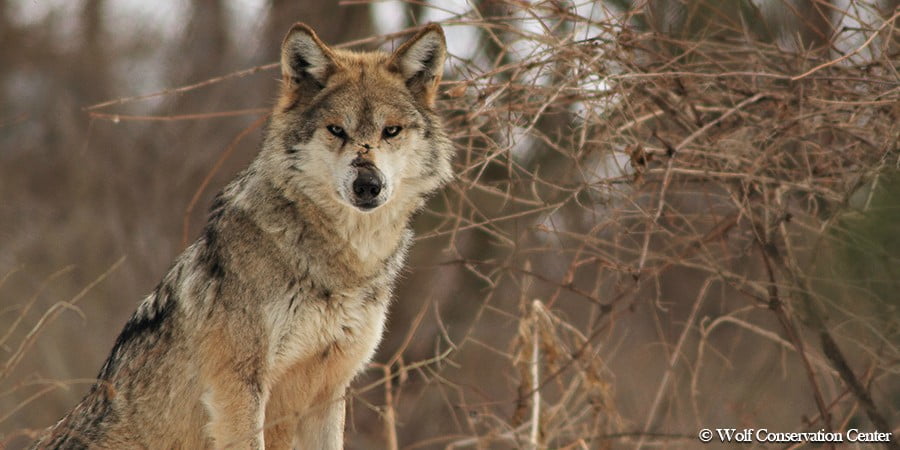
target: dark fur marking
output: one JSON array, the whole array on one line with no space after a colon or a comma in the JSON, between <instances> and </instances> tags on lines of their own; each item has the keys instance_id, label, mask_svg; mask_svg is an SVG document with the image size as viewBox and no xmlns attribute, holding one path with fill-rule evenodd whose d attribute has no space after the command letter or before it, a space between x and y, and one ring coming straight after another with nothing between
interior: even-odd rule
<instances>
[{"instance_id":1,"label":"dark fur marking","mask_svg":"<svg viewBox=\"0 0 900 450\"><path fill-rule=\"evenodd\" d=\"M315 123L304 119L295 120L296 125L292 127L291 132L287 133L282 144L285 146L285 152L290 155L297 154L299 150L295 148L298 145L302 145L308 143L312 138L316 130Z\"/></svg>"},{"instance_id":2,"label":"dark fur marking","mask_svg":"<svg viewBox=\"0 0 900 450\"><path fill-rule=\"evenodd\" d=\"M320 80L313 76L308 70L311 65L300 53L295 51L291 56L289 63L290 68L293 73L290 78L289 82L293 91L293 97L291 103L281 112L288 112L300 108L307 107L317 101L317 97L325 88L325 83L335 70L330 63L325 67L325 72Z\"/></svg>"},{"instance_id":3,"label":"dark fur marking","mask_svg":"<svg viewBox=\"0 0 900 450\"><path fill-rule=\"evenodd\" d=\"M323 87L321 83L312 76L307 69L312 65L298 52L293 52L289 62L293 75L290 80L298 86L302 86L311 82L320 89Z\"/></svg>"},{"instance_id":4,"label":"dark fur marking","mask_svg":"<svg viewBox=\"0 0 900 450\"><path fill-rule=\"evenodd\" d=\"M437 54L437 50L438 48L436 44L430 43L429 49L426 57L420 61L426 69L425 70L431 71L433 67L435 58Z\"/></svg>"},{"instance_id":5,"label":"dark fur marking","mask_svg":"<svg viewBox=\"0 0 900 450\"><path fill-rule=\"evenodd\" d=\"M413 102L417 111L421 117L424 123L423 132L425 139L431 139L433 135L436 124L431 112L423 105L417 102ZM425 177L434 177L437 173L437 166L439 161L440 153L439 149L436 147L428 149L423 166L429 168L424 174Z\"/></svg>"},{"instance_id":6,"label":"dark fur marking","mask_svg":"<svg viewBox=\"0 0 900 450\"><path fill-rule=\"evenodd\" d=\"M165 285L157 288L152 304L153 308L142 314L140 309L133 314L118 337L108 358L97 377L101 380L110 381L117 370L127 347L139 339L152 339L156 340L167 339L171 333L159 333L165 322L171 318L177 306L178 300L171 285Z\"/></svg>"},{"instance_id":7,"label":"dark fur marking","mask_svg":"<svg viewBox=\"0 0 900 450\"><path fill-rule=\"evenodd\" d=\"M225 269L219 245L219 240L218 225L217 221L212 221L205 226L203 238L205 245L199 256L200 258L200 263L206 266L209 277L213 280L221 280L225 275ZM222 213L219 213L216 218L218 220Z\"/></svg>"},{"instance_id":8,"label":"dark fur marking","mask_svg":"<svg viewBox=\"0 0 900 450\"><path fill-rule=\"evenodd\" d=\"M46 444L46 446L39 448L58 450L88 450L89 446L80 437L72 435L79 432L73 430L71 431L67 431L64 435L56 437L52 442Z\"/></svg>"},{"instance_id":9,"label":"dark fur marking","mask_svg":"<svg viewBox=\"0 0 900 450\"><path fill-rule=\"evenodd\" d=\"M92 418L87 425L89 429L98 430L102 429L100 425L104 422L117 422L118 416L113 409L111 400L108 394L110 393L109 388L98 383L92 388L93 400L88 416Z\"/></svg>"},{"instance_id":10,"label":"dark fur marking","mask_svg":"<svg viewBox=\"0 0 900 450\"><path fill-rule=\"evenodd\" d=\"M214 199L210 207L209 211L208 222L218 221L223 213L227 201L223 193L219 193Z\"/></svg>"},{"instance_id":11,"label":"dark fur marking","mask_svg":"<svg viewBox=\"0 0 900 450\"><path fill-rule=\"evenodd\" d=\"M298 87L295 97L290 106L282 111L291 114L287 118L290 132L286 133L281 143L284 147L284 151L288 154L293 154L297 153L295 146L299 144L305 144L311 140L319 126L321 121L321 111L329 109L332 97L345 85L341 84L325 88L317 83L317 87L308 88Z\"/></svg>"},{"instance_id":12,"label":"dark fur marking","mask_svg":"<svg viewBox=\"0 0 900 450\"><path fill-rule=\"evenodd\" d=\"M321 359L326 359L333 353L339 353L341 350L339 345L335 342L331 343L332 344L327 345L320 355Z\"/></svg>"},{"instance_id":13,"label":"dark fur marking","mask_svg":"<svg viewBox=\"0 0 900 450\"><path fill-rule=\"evenodd\" d=\"M424 58L419 60L423 67L423 69L410 76L406 81L406 85L412 92L416 92L416 89L422 89L426 87L428 82L435 76L433 75L435 59L437 55L437 47L434 45L430 45Z\"/></svg>"},{"instance_id":14,"label":"dark fur marking","mask_svg":"<svg viewBox=\"0 0 900 450\"><path fill-rule=\"evenodd\" d=\"M304 243L305 239L306 231L306 227L305 227L301 225L297 227L296 232L296 243L298 246Z\"/></svg>"},{"instance_id":15,"label":"dark fur marking","mask_svg":"<svg viewBox=\"0 0 900 450\"><path fill-rule=\"evenodd\" d=\"M363 137L364 136L375 131L376 127L374 117L374 108L369 100L368 96L363 96L362 103L363 101L360 117L360 122L357 127ZM361 142L360 145L367 145L367 143ZM380 137L380 132L378 134Z\"/></svg>"},{"instance_id":16,"label":"dark fur marking","mask_svg":"<svg viewBox=\"0 0 900 450\"><path fill-rule=\"evenodd\" d=\"M298 105L300 105L302 98L299 96L295 95L292 99L291 103L286 107L282 110L282 111L286 112L291 111L298 107ZM270 135L268 133L268 131L266 135Z\"/></svg>"},{"instance_id":17,"label":"dark fur marking","mask_svg":"<svg viewBox=\"0 0 900 450\"><path fill-rule=\"evenodd\" d=\"M109 395L109 391L102 381L94 384L90 391L76 408L76 412L84 408L84 413L76 416L74 413L64 418L62 422L53 430L48 442L37 442L33 444L33 448L74 450L89 449L92 443L101 440L105 435L104 424L118 422L118 416L113 408ZM72 423L77 419L85 419L78 422Z\"/></svg>"},{"instance_id":18,"label":"dark fur marking","mask_svg":"<svg viewBox=\"0 0 900 450\"><path fill-rule=\"evenodd\" d=\"M317 118L321 110L329 110L331 105L330 103L332 98L347 83L341 83L328 88L328 89L318 93L311 100L310 107L303 111L302 119L307 120L311 120Z\"/></svg>"},{"instance_id":19,"label":"dark fur marking","mask_svg":"<svg viewBox=\"0 0 900 450\"><path fill-rule=\"evenodd\" d=\"M221 281L225 276L225 269L217 248L215 246L208 243L207 246L207 256L206 261L209 275L212 279Z\"/></svg>"},{"instance_id":20,"label":"dark fur marking","mask_svg":"<svg viewBox=\"0 0 900 450\"><path fill-rule=\"evenodd\" d=\"M297 73L305 72L307 68L312 65L298 52L294 52L292 56L290 63L292 70Z\"/></svg>"},{"instance_id":21,"label":"dark fur marking","mask_svg":"<svg viewBox=\"0 0 900 450\"><path fill-rule=\"evenodd\" d=\"M290 132L286 134L282 143L285 147L286 154L295 154L297 150L292 148L299 144L305 144L311 140L320 122L320 110L328 107L330 99L334 92L334 89L330 89L311 95L307 92L308 101L301 101L300 97L296 98L289 107L284 110L286 112L292 111L302 106L305 107L301 110L294 112L289 123L290 128Z\"/></svg>"},{"instance_id":22,"label":"dark fur marking","mask_svg":"<svg viewBox=\"0 0 900 450\"><path fill-rule=\"evenodd\" d=\"M255 399L257 402L261 400L263 392L263 387L260 378L260 368L262 364L257 358L259 357L255 355L246 361L249 366L253 368L244 378L244 382L250 387ZM257 343L253 348L264 348L263 344ZM244 373L243 369L240 373Z\"/></svg>"},{"instance_id":23,"label":"dark fur marking","mask_svg":"<svg viewBox=\"0 0 900 450\"><path fill-rule=\"evenodd\" d=\"M286 109L285 111L293 109L309 103L317 93L324 89L324 85L309 74L303 71L298 77L292 77L291 81L294 86L294 90L293 94L295 97L290 108Z\"/></svg>"},{"instance_id":24,"label":"dark fur marking","mask_svg":"<svg viewBox=\"0 0 900 450\"><path fill-rule=\"evenodd\" d=\"M406 80L405 85L410 92L418 96L426 92L434 78L430 68L427 68L416 73Z\"/></svg>"},{"instance_id":25,"label":"dark fur marking","mask_svg":"<svg viewBox=\"0 0 900 450\"><path fill-rule=\"evenodd\" d=\"M204 264L207 268L209 276L214 280L221 280L224 276L225 272L219 247L218 237L218 225L226 211L227 201L224 195L220 193L215 199L210 209L209 221L204 229L203 238L205 245L199 256L201 264Z\"/></svg>"},{"instance_id":26,"label":"dark fur marking","mask_svg":"<svg viewBox=\"0 0 900 450\"><path fill-rule=\"evenodd\" d=\"M432 117L430 111L423 105L418 102L414 102L415 107L417 111L421 117L424 123L424 137L429 140L433 135L433 131L435 126L435 122Z\"/></svg>"},{"instance_id":27,"label":"dark fur marking","mask_svg":"<svg viewBox=\"0 0 900 450\"><path fill-rule=\"evenodd\" d=\"M369 119L373 117L373 108L370 101L369 101L368 97L363 97L363 105L361 114L364 119Z\"/></svg>"},{"instance_id":28,"label":"dark fur marking","mask_svg":"<svg viewBox=\"0 0 900 450\"><path fill-rule=\"evenodd\" d=\"M431 148L428 152L425 160L423 166L427 168L427 170L424 175L428 178L434 177L437 173L437 169L439 154L438 148Z\"/></svg>"}]
</instances>

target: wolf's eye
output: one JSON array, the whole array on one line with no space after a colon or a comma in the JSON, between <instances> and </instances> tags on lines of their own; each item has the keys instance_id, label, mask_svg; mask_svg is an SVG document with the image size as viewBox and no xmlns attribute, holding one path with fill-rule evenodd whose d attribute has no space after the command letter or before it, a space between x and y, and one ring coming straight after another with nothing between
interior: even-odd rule
<instances>
[{"instance_id":1,"label":"wolf's eye","mask_svg":"<svg viewBox=\"0 0 900 450\"><path fill-rule=\"evenodd\" d=\"M386 138L391 138L397 136L402 129L402 127L398 126L388 126L383 129L383 137Z\"/></svg>"},{"instance_id":2,"label":"wolf's eye","mask_svg":"<svg viewBox=\"0 0 900 450\"><path fill-rule=\"evenodd\" d=\"M341 127L336 125L329 125L325 127L330 133L337 137L341 138L345 138L346 136L345 130Z\"/></svg>"}]
</instances>

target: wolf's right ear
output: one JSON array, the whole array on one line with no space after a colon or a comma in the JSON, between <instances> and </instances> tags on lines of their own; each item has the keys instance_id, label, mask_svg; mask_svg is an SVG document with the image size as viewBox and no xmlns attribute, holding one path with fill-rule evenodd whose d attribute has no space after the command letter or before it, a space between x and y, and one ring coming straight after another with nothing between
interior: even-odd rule
<instances>
[{"instance_id":1,"label":"wolf's right ear","mask_svg":"<svg viewBox=\"0 0 900 450\"><path fill-rule=\"evenodd\" d=\"M427 105L432 106L437 92L437 88L443 73L443 66L446 54L446 43L443 31L439 25L433 23L426 26L417 34L395 51L389 62L389 66L400 72L411 92Z\"/></svg>"},{"instance_id":2,"label":"wolf's right ear","mask_svg":"<svg viewBox=\"0 0 900 450\"><path fill-rule=\"evenodd\" d=\"M285 83L292 83L296 88L311 84L315 87L322 88L330 75L335 71L334 55L331 49L321 41L310 27L302 23L295 23L282 42L281 61L281 67Z\"/></svg>"}]
</instances>

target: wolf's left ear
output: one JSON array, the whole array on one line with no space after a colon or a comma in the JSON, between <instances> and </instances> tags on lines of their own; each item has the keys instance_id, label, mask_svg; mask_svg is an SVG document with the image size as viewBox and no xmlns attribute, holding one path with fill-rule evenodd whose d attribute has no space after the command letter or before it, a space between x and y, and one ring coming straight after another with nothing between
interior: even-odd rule
<instances>
[{"instance_id":1,"label":"wolf's left ear","mask_svg":"<svg viewBox=\"0 0 900 450\"><path fill-rule=\"evenodd\" d=\"M429 24L422 30L398 49L392 56L389 64L403 76L410 91L424 103L429 106L433 105L436 92L443 73L443 65L446 54L446 43L442 28L436 24Z\"/></svg>"},{"instance_id":2,"label":"wolf's left ear","mask_svg":"<svg viewBox=\"0 0 900 450\"><path fill-rule=\"evenodd\" d=\"M328 78L336 69L333 51L320 40L314 31L308 26L302 23L295 23L282 42L281 61L282 73L285 79L285 83L293 83L296 87L305 88L323 88Z\"/></svg>"}]
</instances>

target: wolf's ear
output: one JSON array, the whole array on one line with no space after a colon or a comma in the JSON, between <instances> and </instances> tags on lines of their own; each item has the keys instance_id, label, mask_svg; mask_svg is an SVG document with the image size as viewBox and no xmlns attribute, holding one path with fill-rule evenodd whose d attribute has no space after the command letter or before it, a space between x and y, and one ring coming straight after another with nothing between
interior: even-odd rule
<instances>
[{"instance_id":1,"label":"wolf's ear","mask_svg":"<svg viewBox=\"0 0 900 450\"><path fill-rule=\"evenodd\" d=\"M389 65L403 76L410 91L422 101L429 106L433 105L436 92L443 73L443 65L446 53L446 43L442 28L438 25L433 23L428 25L411 39L398 48L391 58Z\"/></svg>"},{"instance_id":2,"label":"wolf's ear","mask_svg":"<svg viewBox=\"0 0 900 450\"><path fill-rule=\"evenodd\" d=\"M295 23L282 42L281 61L281 67L285 83L291 83L296 87L303 87L308 84L320 88L324 86L328 78L335 70L334 54L331 49L322 42L310 27L302 23Z\"/></svg>"}]
</instances>

